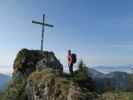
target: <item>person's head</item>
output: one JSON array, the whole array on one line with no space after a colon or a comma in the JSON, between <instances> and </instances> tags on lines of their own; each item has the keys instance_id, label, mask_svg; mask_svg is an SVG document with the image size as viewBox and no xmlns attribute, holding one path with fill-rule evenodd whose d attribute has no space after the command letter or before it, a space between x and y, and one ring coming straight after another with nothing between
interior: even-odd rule
<instances>
[{"instance_id":1,"label":"person's head","mask_svg":"<svg viewBox=\"0 0 133 100\"><path fill-rule=\"evenodd\" d=\"M71 50L68 50L68 54L71 54Z\"/></svg>"}]
</instances>

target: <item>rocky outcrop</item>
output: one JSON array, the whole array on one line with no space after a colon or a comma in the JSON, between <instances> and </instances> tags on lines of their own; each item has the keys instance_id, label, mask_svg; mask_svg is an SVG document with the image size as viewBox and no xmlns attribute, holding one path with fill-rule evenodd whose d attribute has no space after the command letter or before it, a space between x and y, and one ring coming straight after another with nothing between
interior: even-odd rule
<instances>
[{"instance_id":1,"label":"rocky outcrop","mask_svg":"<svg viewBox=\"0 0 133 100\"><path fill-rule=\"evenodd\" d=\"M70 74L63 73L63 66L55 56L53 52L49 52L47 51L41 52L37 50L32 50L22 49L17 55L16 59L15 60L13 68L14 68L13 77L13 78L9 86L8 87L6 92L2 100L95 100L96 95L92 92L93 90L94 85L91 78L89 77L85 70L78 70L74 72L73 76L68 75Z\"/></svg>"},{"instance_id":2,"label":"rocky outcrop","mask_svg":"<svg viewBox=\"0 0 133 100\"><path fill-rule=\"evenodd\" d=\"M60 72L64 71L63 70L63 67L61 63L59 61L55 56L53 52L50 52L46 51L42 52L38 50L34 50L22 49L17 55L17 56L15 60L13 68L14 68L13 77L28 77L28 75L29 75L36 70L41 70L47 67L54 69Z\"/></svg>"},{"instance_id":3,"label":"rocky outcrop","mask_svg":"<svg viewBox=\"0 0 133 100\"><path fill-rule=\"evenodd\" d=\"M29 76L28 81L26 88L26 89L28 96L28 100L92 100L88 98L92 97L88 95L87 96L87 92L83 92L81 88L77 85L79 84L74 83L74 82L62 77L61 76L56 74L56 72L50 69L46 69L42 71L38 71L33 73Z\"/></svg>"}]
</instances>

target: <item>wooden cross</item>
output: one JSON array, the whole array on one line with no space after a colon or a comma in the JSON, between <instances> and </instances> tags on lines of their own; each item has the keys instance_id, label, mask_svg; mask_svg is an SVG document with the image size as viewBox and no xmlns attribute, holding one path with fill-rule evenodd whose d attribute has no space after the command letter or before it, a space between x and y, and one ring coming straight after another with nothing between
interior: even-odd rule
<instances>
[{"instance_id":1,"label":"wooden cross","mask_svg":"<svg viewBox=\"0 0 133 100\"><path fill-rule=\"evenodd\" d=\"M44 36L45 26L50 27L54 27L54 25L52 25L45 23L45 14L43 14L43 22L33 21L32 22L32 23L42 25L42 29L41 42L41 50L43 53L43 46Z\"/></svg>"}]
</instances>

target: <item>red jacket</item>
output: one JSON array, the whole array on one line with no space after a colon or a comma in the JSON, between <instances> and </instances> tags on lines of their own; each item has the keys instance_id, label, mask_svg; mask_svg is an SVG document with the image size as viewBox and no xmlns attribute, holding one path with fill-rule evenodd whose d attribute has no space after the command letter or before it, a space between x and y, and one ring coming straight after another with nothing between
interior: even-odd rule
<instances>
[{"instance_id":1,"label":"red jacket","mask_svg":"<svg viewBox=\"0 0 133 100\"><path fill-rule=\"evenodd\" d=\"M72 64L72 58L71 54L68 54L68 64Z\"/></svg>"}]
</instances>

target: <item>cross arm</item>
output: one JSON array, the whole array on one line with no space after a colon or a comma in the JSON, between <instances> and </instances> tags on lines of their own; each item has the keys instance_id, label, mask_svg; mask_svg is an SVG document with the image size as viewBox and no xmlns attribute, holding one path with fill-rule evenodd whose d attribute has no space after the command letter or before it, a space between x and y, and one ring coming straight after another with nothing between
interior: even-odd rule
<instances>
[{"instance_id":1,"label":"cross arm","mask_svg":"<svg viewBox=\"0 0 133 100\"><path fill-rule=\"evenodd\" d=\"M36 21L32 21L32 23L36 24L43 25L50 27L54 27L54 25L51 25L49 24Z\"/></svg>"}]
</instances>

